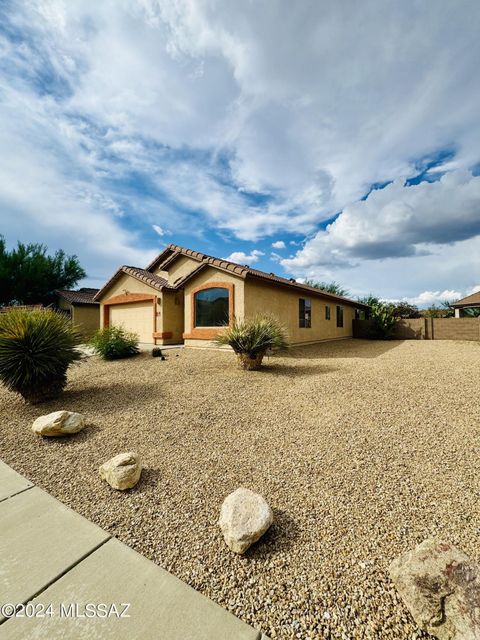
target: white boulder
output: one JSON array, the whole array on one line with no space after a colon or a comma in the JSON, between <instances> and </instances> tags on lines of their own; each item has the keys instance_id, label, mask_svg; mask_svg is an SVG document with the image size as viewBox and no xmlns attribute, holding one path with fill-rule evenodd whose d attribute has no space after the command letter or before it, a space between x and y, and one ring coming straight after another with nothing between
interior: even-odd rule
<instances>
[{"instance_id":1,"label":"white boulder","mask_svg":"<svg viewBox=\"0 0 480 640\"><path fill-rule=\"evenodd\" d=\"M133 452L125 452L117 455L106 462L99 469L100 475L113 489L124 490L134 487L138 482L140 478L142 470L142 466L139 456Z\"/></svg>"},{"instance_id":2,"label":"white boulder","mask_svg":"<svg viewBox=\"0 0 480 640\"><path fill-rule=\"evenodd\" d=\"M224 499L218 523L221 528L226 543L231 550L237 553L242 554L267 531L273 522L273 512L266 500L260 495L246 488L239 488Z\"/></svg>"},{"instance_id":3,"label":"white boulder","mask_svg":"<svg viewBox=\"0 0 480 640\"><path fill-rule=\"evenodd\" d=\"M82 414L62 410L41 416L35 420L32 426L33 432L42 436L63 436L73 434L79 432L84 428L86 423L85 418Z\"/></svg>"},{"instance_id":4,"label":"white boulder","mask_svg":"<svg viewBox=\"0 0 480 640\"><path fill-rule=\"evenodd\" d=\"M396 558L389 568L391 578L417 625L440 640L472 640L480 638L480 567L450 543L430 539L423 542L414 549Z\"/></svg>"}]
</instances>

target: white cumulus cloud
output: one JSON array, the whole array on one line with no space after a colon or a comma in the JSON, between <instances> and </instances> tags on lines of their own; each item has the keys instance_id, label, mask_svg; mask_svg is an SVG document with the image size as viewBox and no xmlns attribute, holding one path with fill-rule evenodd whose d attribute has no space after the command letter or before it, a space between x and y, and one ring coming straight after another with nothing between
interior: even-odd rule
<instances>
[{"instance_id":1,"label":"white cumulus cloud","mask_svg":"<svg viewBox=\"0 0 480 640\"><path fill-rule=\"evenodd\" d=\"M272 243L272 248L277 249L282 249L286 248L285 242L283 240L279 240Z\"/></svg>"},{"instance_id":2,"label":"white cumulus cloud","mask_svg":"<svg viewBox=\"0 0 480 640\"><path fill-rule=\"evenodd\" d=\"M242 264L249 264L249 265L258 261L259 257L263 256L265 254L261 251L253 249L248 255L244 252L240 251L234 252L224 259L235 263Z\"/></svg>"}]
</instances>

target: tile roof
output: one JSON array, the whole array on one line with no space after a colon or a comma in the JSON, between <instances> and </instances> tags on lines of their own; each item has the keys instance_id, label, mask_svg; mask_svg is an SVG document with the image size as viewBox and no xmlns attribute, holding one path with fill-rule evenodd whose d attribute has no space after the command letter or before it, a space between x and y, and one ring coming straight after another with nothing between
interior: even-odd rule
<instances>
[{"instance_id":1,"label":"tile roof","mask_svg":"<svg viewBox=\"0 0 480 640\"><path fill-rule=\"evenodd\" d=\"M458 300L451 304L452 307L467 306L480 306L480 291L478 291L462 299Z\"/></svg>"},{"instance_id":2,"label":"tile roof","mask_svg":"<svg viewBox=\"0 0 480 640\"><path fill-rule=\"evenodd\" d=\"M167 280L145 269L132 266L122 265L97 293L94 300L98 301L105 291L113 284L124 274L130 275L138 280L143 282L156 289L161 290L164 288L171 288L168 284Z\"/></svg>"},{"instance_id":3,"label":"tile roof","mask_svg":"<svg viewBox=\"0 0 480 640\"><path fill-rule=\"evenodd\" d=\"M191 257L199 261L205 266L210 266L234 273L243 278L250 277L267 281L298 290L311 295L321 296L338 302L342 302L352 304L360 308L367 308L369 306L346 297L326 292L317 288L298 282L294 279L289 279L259 270L250 268L248 265L241 265L225 260L217 258L172 244L166 247L173 252ZM175 288L182 286L193 274L193 272L182 278L182 282L174 283ZM164 263L171 262L172 256L169 254ZM161 255L162 256L166 254L165 250Z\"/></svg>"},{"instance_id":4,"label":"tile roof","mask_svg":"<svg viewBox=\"0 0 480 640\"><path fill-rule=\"evenodd\" d=\"M87 287L76 290L56 290L55 293L64 299L68 302L72 304L99 304L94 299L95 295L99 292L99 289L93 288L85 288Z\"/></svg>"},{"instance_id":5,"label":"tile roof","mask_svg":"<svg viewBox=\"0 0 480 640\"><path fill-rule=\"evenodd\" d=\"M185 283L193 277L201 270L210 266L239 276L244 279L248 277L295 289L306 294L323 297L339 303L347 303L365 309L369 306L346 297L326 292L317 288L298 282L294 278L289 279L251 268L247 265L242 265L226 260L215 257L173 244L169 244L145 269L132 266L122 266L95 296L96 300L124 273L132 276L159 290L165 289L172 290L177 290L183 287ZM189 273L181 277L171 284L165 279L153 273L152 270L167 266L179 255L190 257L200 264Z\"/></svg>"}]
</instances>

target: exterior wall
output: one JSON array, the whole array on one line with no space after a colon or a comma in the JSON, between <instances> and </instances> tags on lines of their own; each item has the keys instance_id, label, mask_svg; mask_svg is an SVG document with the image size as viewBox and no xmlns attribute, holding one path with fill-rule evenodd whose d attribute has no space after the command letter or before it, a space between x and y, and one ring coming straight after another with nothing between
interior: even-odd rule
<instances>
[{"instance_id":1,"label":"exterior wall","mask_svg":"<svg viewBox=\"0 0 480 640\"><path fill-rule=\"evenodd\" d=\"M259 314L270 313L278 318L285 327L289 335L289 339L292 344L297 344L352 337L352 322L355 317L355 306L342 303L344 311L343 327L337 329L336 322L336 302L319 296L309 296L307 292L303 292L292 290L275 285L271 285L247 279L245 283L245 316L249 317ZM311 328L299 328L299 302L300 298L309 299L311 303ZM330 320L326 320L325 306L330 305Z\"/></svg>"},{"instance_id":2,"label":"exterior wall","mask_svg":"<svg viewBox=\"0 0 480 640\"><path fill-rule=\"evenodd\" d=\"M233 315L239 319L244 318L244 287L245 281L241 278L232 274L209 267L203 270L195 277L185 285L184 294L185 305L184 310L185 346L199 346L197 342L201 341L201 346L208 346L208 342L219 329L214 329L202 328L192 332L194 328L194 319L192 316L192 302L195 291L200 287L210 284L212 287L217 286L222 286L223 283L233 286Z\"/></svg>"},{"instance_id":3,"label":"exterior wall","mask_svg":"<svg viewBox=\"0 0 480 640\"><path fill-rule=\"evenodd\" d=\"M433 339L442 340L465 340L480 341L480 318L473 318L461 317L459 318L440 318L434 319L433 326Z\"/></svg>"},{"instance_id":4,"label":"exterior wall","mask_svg":"<svg viewBox=\"0 0 480 640\"><path fill-rule=\"evenodd\" d=\"M87 338L90 338L93 334L100 326L100 305L73 305L72 322L80 328L80 332Z\"/></svg>"},{"instance_id":5,"label":"exterior wall","mask_svg":"<svg viewBox=\"0 0 480 640\"><path fill-rule=\"evenodd\" d=\"M58 308L69 313L71 318L73 314L73 308L71 304L62 298L58 297L57 304Z\"/></svg>"},{"instance_id":6,"label":"exterior wall","mask_svg":"<svg viewBox=\"0 0 480 640\"><path fill-rule=\"evenodd\" d=\"M167 279L169 284L173 284L175 281L189 273L199 266L199 262L187 256L182 255L177 258L172 264L167 266L167 272L159 269L153 271L158 275Z\"/></svg>"},{"instance_id":7,"label":"exterior wall","mask_svg":"<svg viewBox=\"0 0 480 640\"><path fill-rule=\"evenodd\" d=\"M100 305L73 305L64 299L59 297L58 300L58 308L61 310L69 313L72 323L77 326L81 334L88 340L100 326Z\"/></svg>"},{"instance_id":8,"label":"exterior wall","mask_svg":"<svg viewBox=\"0 0 480 640\"><path fill-rule=\"evenodd\" d=\"M178 344L183 342L184 322L184 298L183 291L173 292L163 291L161 295L161 315L157 322L157 330L167 334L171 333L171 336L156 339L157 344Z\"/></svg>"},{"instance_id":9,"label":"exterior wall","mask_svg":"<svg viewBox=\"0 0 480 640\"><path fill-rule=\"evenodd\" d=\"M399 320L393 336L396 339L445 340L463 340L480 341L480 318L421 318L419 319L411 319ZM371 335L372 320L358 320L354 322L354 337L368 339Z\"/></svg>"},{"instance_id":10,"label":"exterior wall","mask_svg":"<svg viewBox=\"0 0 480 640\"><path fill-rule=\"evenodd\" d=\"M141 282L127 274L122 274L118 281L113 284L103 295L100 301L100 327L104 328L105 312L105 307L103 303L107 299L127 293L133 293L153 295L161 295L159 291L149 286L148 284ZM151 338L151 342L153 343L153 338ZM157 310L160 311L160 306Z\"/></svg>"}]
</instances>

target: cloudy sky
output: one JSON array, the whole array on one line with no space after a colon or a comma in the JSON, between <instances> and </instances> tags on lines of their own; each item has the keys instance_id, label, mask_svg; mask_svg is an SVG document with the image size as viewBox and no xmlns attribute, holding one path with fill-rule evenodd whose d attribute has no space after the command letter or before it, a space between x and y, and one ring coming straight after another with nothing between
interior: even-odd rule
<instances>
[{"instance_id":1,"label":"cloudy sky","mask_svg":"<svg viewBox=\"0 0 480 640\"><path fill-rule=\"evenodd\" d=\"M466 294L480 287L480 4L475 0L362 0L325 1L251 0L1 0L0 9L0 229L11 246L18 240L44 242L52 250L60 247L78 255L89 276L84 283L99 287L119 264L146 265L169 241L288 276L340 281L355 296L372 292L389 299L407 298L422 305Z\"/></svg>"}]
</instances>

